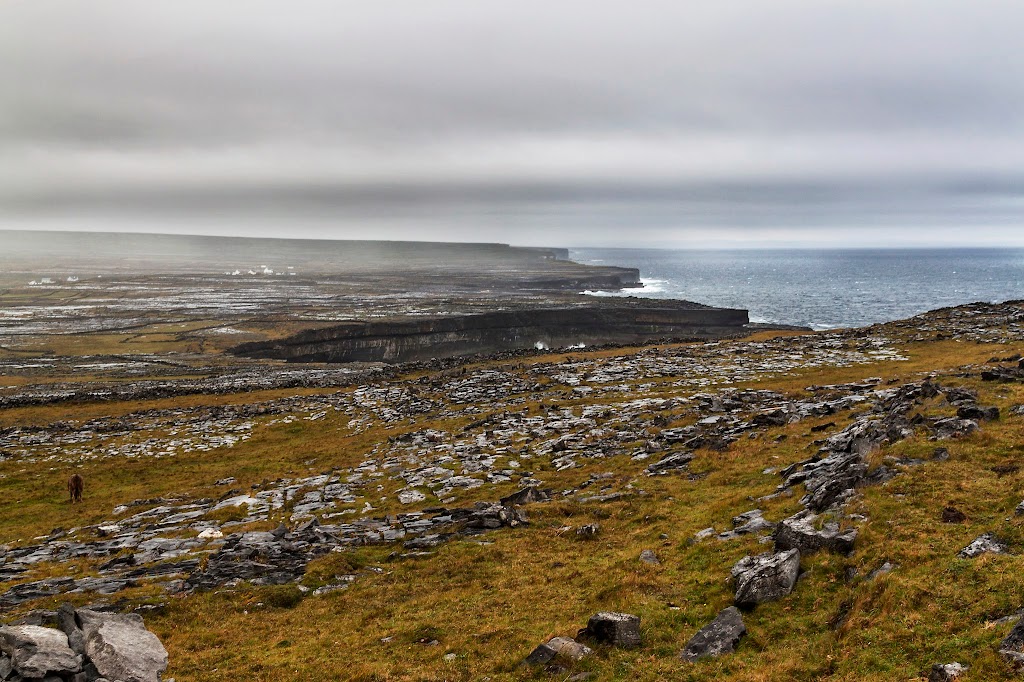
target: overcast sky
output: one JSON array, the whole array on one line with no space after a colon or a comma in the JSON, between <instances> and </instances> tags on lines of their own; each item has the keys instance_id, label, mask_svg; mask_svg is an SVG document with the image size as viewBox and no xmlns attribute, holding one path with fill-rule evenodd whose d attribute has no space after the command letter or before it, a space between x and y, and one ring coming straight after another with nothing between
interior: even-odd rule
<instances>
[{"instance_id":1,"label":"overcast sky","mask_svg":"<svg viewBox=\"0 0 1024 682\"><path fill-rule=\"evenodd\" d=\"M875 246L1024 243L1024 2L1012 1L875 0L505 1L174 0L3 0L0 4L0 228L93 229L273 236L491 241L568 246Z\"/></svg>"}]
</instances>

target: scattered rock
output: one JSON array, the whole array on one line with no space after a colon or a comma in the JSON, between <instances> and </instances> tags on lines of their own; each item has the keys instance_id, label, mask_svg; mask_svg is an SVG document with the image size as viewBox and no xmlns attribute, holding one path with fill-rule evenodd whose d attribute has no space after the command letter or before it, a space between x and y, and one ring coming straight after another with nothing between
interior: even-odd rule
<instances>
[{"instance_id":1,"label":"scattered rock","mask_svg":"<svg viewBox=\"0 0 1024 682\"><path fill-rule=\"evenodd\" d=\"M967 518L964 513L952 506L948 506L943 509L941 516L942 523L963 523Z\"/></svg>"},{"instance_id":2,"label":"scattered rock","mask_svg":"<svg viewBox=\"0 0 1024 682\"><path fill-rule=\"evenodd\" d=\"M524 659L526 664L536 666L549 664L557 659L561 659L565 662L575 662L581 660L592 653L591 649L571 638L561 637L555 637L540 645Z\"/></svg>"},{"instance_id":3,"label":"scattered rock","mask_svg":"<svg viewBox=\"0 0 1024 682\"><path fill-rule=\"evenodd\" d=\"M951 417L935 420L933 424L936 440L944 440L954 438L961 438L976 433L979 429L978 423L972 420Z\"/></svg>"},{"instance_id":4,"label":"scattered rock","mask_svg":"<svg viewBox=\"0 0 1024 682\"><path fill-rule=\"evenodd\" d=\"M541 490L537 486L529 486L500 499L500 504L507 507L515 505L519 506L532 503L548 501L550 498L549 492Z\"/></svg>"},{"instance_id":5,"label":"scattered rock","mask_svg":"<svg viewBox=\"0 0 1024 682\"><path fill-rule=\"evenodd\" d=\"M820 550L824 550L842 554L848 554L853 551L855 541L858 533L856 529L841 530L837 523L832 522L824 523L821 529L815 529L815 521L820 517L806 510L782 521L775 530L774 538L776 550L781 551L797 548L801 554L809 554Z\"/></svg>"},{"instance_id":6,"label":"scattered rock","mask_svg":"<svg viewBox=\"0 0 1024 682\"><path fill-rule=\"evenodd\" d=\"M719 613L716 618L696 633L686 645L679 656L685 661L692 662L705 658L715 657L734 652L742 636L747 632L740 611L734 606L730 606Z\"/></svg>"},{"instance_id":7,"label":"scattered rock","mask_svg":"<svg viewBox=\"0 0 1024 682\"><path fill-rule=\"evenodd\" d=\"M1012 662L1016 667L1024 666L1024 617L1022 617L1014 626L1010 632L1001 643L999 649L999 653L1005 658Z\"/></svg>"},{"instance_id":8,"label":"scattered rock","mask_svg":"<svg viewBox=\"0 0 1024 682\"><path fill-rule=\"evenodd\" d=\"M734 527L732 532L738 535L751 534L775 530L776 524L764 519L762 510L758 509L754 509L738 515L732 519Z\"/></svg>"},{"instance_id":9,"label":"scattered rock","mask_svg":"<svg viewBox=\"0 0 1024 682\"><path fill-rule=\"evenodd\" d=\"M1020 471L1020 465L1010 463L1012 464L1006 464L993 466L990 470L997 474L1000 478L1006 475L1010 475Z\"/></svg>"},{"instance_id":10,"label":"scattered rock","mask_svg":"<svg viewBox=\"0 0 1024 682\"><path fill-rule=\"evenodd\" d=\"M872 580L876 578L894 571L897 566L888 561L886 561L880 566L869 573L867 577L868 580Z\"/></svg>"},{"instance_id":11,"label":"scattered rock","mask_svg":"<svg viewBox=\"0 0 1024 682\"><path fill-rule=\"evenodd\" d=\"M956 662L947 664L934 664L928 676L928 682L954 682L962 677L969 667Z\"/></svg>"},{"instance_id":12,"label":"scattered rock","mask_svg":"<svg viewBox=\"0 0 1024 682\"><path fill-rule=\"evenodd\" d=\"M957 415L960 419L978 421L994 421L1000 419L1000 411L998 407L992 406L965 405L958 408Z\"/></svg>"},{"instance_id":13,"label":"scattered rock","mask_svg":"<svg viewBox=\"0 0 1024 682\"><path fill-rule=\"evenodd\" d=\"M639 560L643 563L650 565L660 565L661 562L654 550L646 549L640 553Z\"/></svg>"},{"instance_id":14,"label":"scattered rock","mask_svg":"<svg viewBox=\"0 0 1024 682\"><path fill-rule=\"evenodd\" d=\"M624 613L610 612L599 612L591 617L584 632L586 636L593 638L595 641L607 643L620 648L632 648L639 647L641 643L640 630L640 620L639 616Z\"/></svg>"},{"instance_id":15,"label":"scattered rock","mask_svg":"<svg viewBox=\"0 0 1024 682\"><path fill-rule=\"evenodd\" d=\"M693 458L692 453L676 453L667 456L647 467L647 471L648 475L659 475L685 468Z\"/></svg>"},{"instance_id":16,"label":"scattered rock","mask_svg":"<svg viewBox=\"0 0 1024 682\"><path fill-rule=\"evenodd\" d=\"M580 527L576 531L576 535L581 538L588 539L596 537L600 532L600 524L596 523L592 524L586 524Z\"/></svg>"},{"instance_id":17,"label":"scattered rock","mask_svg":"<svg viewBox=\"0 0 1024 682\"><path fill-rule=\"evenodd\" d=\"M986 553L1003 554L1009 553L1008 546L992 534L987 533L980 536L957 554L957 558L968 559L972 559Z\"/></svg>"},{"instance_id":18,"label":"scattered rock","mask_svg":"<svg viewBox=\"0 0 1024 682\"><path fill-rule=\"evenodd\" d=\"M756 605L784 597L792 591L799 573L800 551L796 548L774 554L770 553L744 557L732 568L731 573L736 585L735 603L742 608L751 608Z\"/></svg>"},{"instance_id":19,"label":"scattered rock","mask_svg":"<svg viewBox=\"0 0 1024 682\"><path fill-rule=\"evenodd\" d=\"M397 496L400 503L404 505L413 504L426 500L426 496L421 492L414 490L400 491Z\"/></svg>"}]
</instances>

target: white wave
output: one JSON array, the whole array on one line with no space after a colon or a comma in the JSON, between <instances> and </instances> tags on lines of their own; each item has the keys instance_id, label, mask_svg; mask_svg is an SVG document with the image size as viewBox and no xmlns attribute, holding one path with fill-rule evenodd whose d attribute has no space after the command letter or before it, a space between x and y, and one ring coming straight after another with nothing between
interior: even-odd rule
<instances>
[{"instance_id":1,"label":"white wave","mask_svg":"<svg viewBox=\"0 0 1024 682\"><path fill-rule=\"evenodd\" d=\"M585 295L611 297L623 297L634 296L641 297L664 293L666 289L667 280L641 278L642 288L627 288L619 290L586 290L579 293Z\"/></svg>"}]
</instances>

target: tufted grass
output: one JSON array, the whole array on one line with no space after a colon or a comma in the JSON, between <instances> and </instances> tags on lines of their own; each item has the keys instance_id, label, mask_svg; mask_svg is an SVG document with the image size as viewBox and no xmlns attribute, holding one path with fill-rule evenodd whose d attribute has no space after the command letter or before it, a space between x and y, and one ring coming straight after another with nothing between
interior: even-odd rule
<instances>
[{"instance_id":1,"label":"tufted grass","mask_svg":"<svg viewBox=\"0 0 1024 682\"><path fill-rule=\"evenodd\" d=\"M676 656L689 637L732 601L728 569L743 555L767 550L753 538L693 543L693 534L706 527L727 530L733 515L758 507L773 521L798 511L798 495L757 502L780 482L765 467L782 467L814 452L812 426L833 420L842 429L852 416L844 413L773 429L759 439L739 441L725 452L699 451L689 469L707 476L636 477L647 463L616 456L562 472L535 465L536 476L556 490L577 486L592 473L611 472L617 481L634 481L636 496L602 505L560 501L528 506L531 525L447 543L426 558L396 558L395 547L372 547L331 554L312 563L304 583L311 589L354 573L358 577L348 588L314 598L293 588L238 587L174 598L149 585L127 593L132 602L158 605L145 618L170 651L169 677L197 682L243 678L259 681L299 680L428 681L565 679L518 666L536 644L554 635L573 636L596 610L621 610L641 615L644 646L631 652L601 647L571 672L593 671L595 680L921 680L932 663L956 661L972 665L966 680L1018 680L994 649L1012 625L993 622L1024 607L1024 523L1012 511L1024 496L1024 473L994 473L993 466L1024 462L1024 417L1006 416L1008 407L1024 402L1024 384L997 385L946 376L940 381L979 389L982 404L999 404L1005 416L972 438L946 443L951 459L910 468L886 485L865 489L847 510L865 514L855 552L849 557L820 554L802 559L803 574L793 595L744 615L749 632L735 655L695 664L682 664ZM234 475L242 489L267 479L302 476L356 464L382 439L426 424L348 433L343 414L320 421L258 428L252 439L235 447L156 460L100 460L86 466L86 503L70 507L63 487L68 471L46 464L0 462L0 541L20 545L57 527L70 528L109 520L112 507L133 499L165 495L220 496L215 480ZM905 382L1024 349L1024 344L992 346L944 341L903 345L910 361L810 370L749 384L795 394L810 384L842 383L876 375ZM104 404L8 411L0 417L8 425L131 411L141 406ZM994 532L1012 545L1016 554L960 561L955 553L983 532ZM936 445L919 436L874 454L876 464L888 457L929 457ZM148 403L167 406L263 399L271 394L188 398ZM504 495L515 488L508 484L461 493L455 504ZM963 524L942 524L941 511L951 504L968 517ZM596 521L602 528L597 538L583 541L573 529ZM429 426L457 432L470 419L438 419ZM650 567L637 560L641 549L654 549L663 563ZM871 581L865 576L888 560L898 568ZM40 566L29 577L40 578L54 567ZM572 398L562 403L576 406L593 400ZM30 606L53 606L58 600L41 600ZM86 562L79 563L81 575L95 568ZM83 604L94 596L74 595Z\"/></svg>"}]
</instances>

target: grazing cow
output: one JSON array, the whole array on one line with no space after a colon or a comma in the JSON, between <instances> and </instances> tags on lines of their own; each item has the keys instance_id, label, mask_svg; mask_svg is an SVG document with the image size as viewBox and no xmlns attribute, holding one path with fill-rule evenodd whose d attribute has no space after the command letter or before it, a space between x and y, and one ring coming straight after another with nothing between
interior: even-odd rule
<instances>
[{"instance_id":1,"label":"grazing cow","mask_svg":"<svg viewBox=\"0 0 1024 682\"><path fill-rule=\"evenodd\" d=\"M70 502L73 503L82 501L82 496L84 484L82 476L75 472L69 479L67 485L70 497Z\"/></svg>"}]
</instances>

